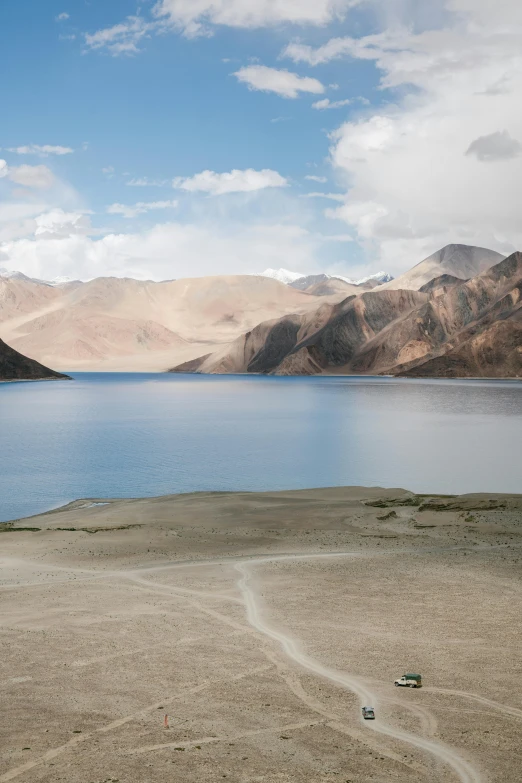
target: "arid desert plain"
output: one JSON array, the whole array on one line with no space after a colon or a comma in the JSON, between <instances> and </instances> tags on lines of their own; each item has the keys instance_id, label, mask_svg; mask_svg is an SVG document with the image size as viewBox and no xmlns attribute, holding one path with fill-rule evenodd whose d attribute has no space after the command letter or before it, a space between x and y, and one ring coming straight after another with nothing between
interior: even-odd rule
<instances>
[{"instance_id":1,"label":"arid desert plain","mask_svg":"<svg viewBox=\"0 0 522 783\"><path fill-rule=\"evenodd\" d=\"M405 490L338 488L274 493L206 493L137 500L82 500L56 511L6 526L1 535L0 615L2 628L0 783L164 783L170 781L189 783L323 783L515 782L522 777L522 601L521 570L522 496L472 495L457 497L414 496ZM409 671L423 674L423 689L394 688L394 680ZM375 707L376 721L363 721L360 710L365 704Z\"/></svg>"}]
</instances>

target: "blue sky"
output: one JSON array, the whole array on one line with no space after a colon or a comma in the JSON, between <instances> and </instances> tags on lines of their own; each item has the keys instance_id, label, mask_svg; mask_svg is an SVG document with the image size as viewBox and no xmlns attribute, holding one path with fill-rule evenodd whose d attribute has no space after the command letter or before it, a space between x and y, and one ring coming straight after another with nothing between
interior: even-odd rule
<instances>
[{"instance_id":1,"label":"blue sky","mask_svg":"<svg viewBox=\"0 0 522 783\"><path fill-rule=\"evenodd\" d=\"M508 197L519 176L522 130L517 104L522 17L515 1L500 0L493 14L486 0L214 0L161 0L138 5L128 0L48 0L4 3L0 11L0 62L3 79L0 166L0 265L47 278L62 275L85 278L105 274L161 278L208 274L255 272L272 265L304 272L327 271L357 277L383 268L396 274L449 241L484 244L507 252L519 244L520 220Z\"/></svg>"}]
</instances>

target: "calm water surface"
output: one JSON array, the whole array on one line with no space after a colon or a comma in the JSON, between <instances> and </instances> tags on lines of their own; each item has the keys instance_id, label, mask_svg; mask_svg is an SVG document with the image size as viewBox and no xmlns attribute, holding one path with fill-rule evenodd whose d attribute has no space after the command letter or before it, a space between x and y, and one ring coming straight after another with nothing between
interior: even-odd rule
<instances>
[{"instance_id":1,"label":"calm water surface","mask_svg":"<svg viewBox=\"0 0 522 783\"><path fill-rule=\"evenodd\" d=\"M340 485L401 487L420 492L455 493L481 491L522 492L522 383L498 381L425 381L370 378L300 378L74 373L74 382L0 384L0 521L4 521L49 509L81 497L129 497L206 490L268 490Z\"/></svg>"}]
</instances>

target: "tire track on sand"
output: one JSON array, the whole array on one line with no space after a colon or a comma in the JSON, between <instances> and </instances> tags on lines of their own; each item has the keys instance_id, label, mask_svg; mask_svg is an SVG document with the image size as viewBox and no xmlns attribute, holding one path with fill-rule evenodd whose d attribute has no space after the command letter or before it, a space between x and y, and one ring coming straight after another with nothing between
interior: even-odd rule
<instances>
[{"instance_id":1,"label":"tire track on sand","mask_svg":"<svg viewBox=\"0 0 522 783\"><path fill-rule=\"evenodd\" d=\"M286 655L307 670L340 686L357 695L362 705L378 703L376 697L362 681L352 675L326 667L302 651L298 642L290 635L273 628L265 621L259 608L256 593L251 584L250 568L254 565L269 562L272 558L266 558L237 563L234 568L242 575L237 584L245 603L248 623L260 633L280 644ZM377 720L370 722L362 721L366 728L408 744L432 755L437 761L442 762L452 769L455 776L462 783L482 783L482 779L478 771L474 768L452 748L436 741L417 736ZM312 559L315 555L305 555L297 559Z\"/></svg>"}]
</instances>

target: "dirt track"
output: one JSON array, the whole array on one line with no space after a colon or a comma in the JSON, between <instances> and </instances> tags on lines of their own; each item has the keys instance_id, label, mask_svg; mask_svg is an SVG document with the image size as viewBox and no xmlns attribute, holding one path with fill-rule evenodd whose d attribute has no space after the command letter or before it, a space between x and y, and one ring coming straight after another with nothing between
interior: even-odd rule
<instances>
[{"instance_id":1,"label":"dirt track","mask_svg":"<svg viewBox=\"0 0 522 783\"><path fill-rule=\"evenodd\" d=\"M405 492L353 489L283 493L211 495L119 502L88 508L83 503L22 523L41 530L2 532L0 595L3 663L0 684L3 704L0 783L13 780L81 783L231 780L235 783L333 780L376 783L434 781L485 783L515 779L522 764L522 671L518 627L522 604L520 581L521 498L467 498L445 501L445 508L419 508ZM420 692L393 688L393 679L408 669L421 670L426 685ZM376 722L361 720L362 703L376 707ZM163 728L164 713L170 715L170 729Z\"/></svg>"}]
</instances>

